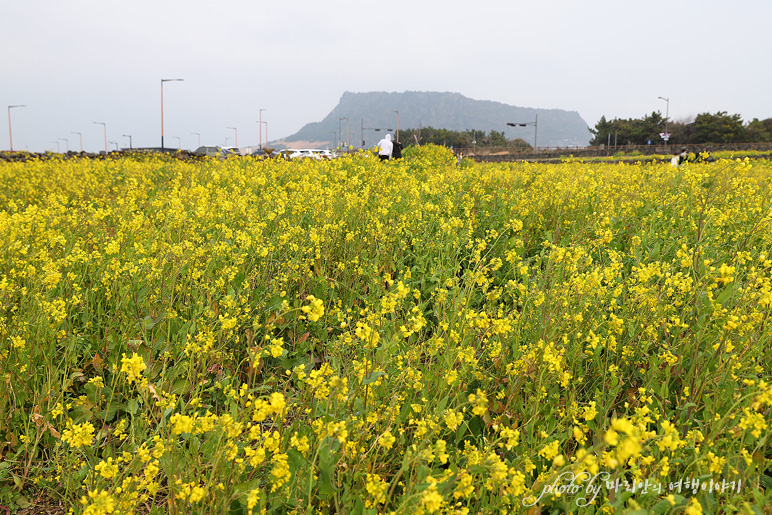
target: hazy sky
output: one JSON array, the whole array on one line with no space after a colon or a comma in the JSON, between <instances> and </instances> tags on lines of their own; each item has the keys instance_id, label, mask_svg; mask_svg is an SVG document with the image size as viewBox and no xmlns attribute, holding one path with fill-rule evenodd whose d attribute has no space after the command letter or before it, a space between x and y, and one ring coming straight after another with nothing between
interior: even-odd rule
<instances>
[{"instance_id":1,"label":"hazy sky","mask_svg":"<svg viewBox=\"0 0 772 515\"><path fill-rule=\"evenodd\" d=\"M605 0L457 1L390 0L374 2L289 0L271 2L238 0L205 1L197 0L0 0L0 101L7 119L7 105L26 104L11 110L14 149L37 151L60 149L80 150L79 131L86 151L104 150L104 127L92 122L106 122L108 139L126 147L132 134L133 146L159 146L161 133L161 79L185 79L164 85L164 130L166 147L197 148L199 132L202 144L234 144L237 132L239 146L258 145L260 108L271 140L291 135L308 122L320 121L335 107L344 91L423 91L456 92L476 100L490 100L523 107L576 110L591 128L601 116L635 118L657 111L665 115L668 96L670 119L679 120L704 112L739 113L745 121L772 117L772 68L770 64L772 4L770 0L740 0L733 2L706 0L630 2ZM8 123L0 124L0 150L9 149Z\"/></svg>"}]
</instances>

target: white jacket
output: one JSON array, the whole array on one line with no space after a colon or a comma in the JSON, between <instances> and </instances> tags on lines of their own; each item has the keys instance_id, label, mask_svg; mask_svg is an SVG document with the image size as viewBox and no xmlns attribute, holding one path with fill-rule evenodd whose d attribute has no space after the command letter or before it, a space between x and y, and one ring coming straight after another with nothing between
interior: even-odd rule
<instances>
[{"instance_id":1,"label":"white jacket","mask_svg":"<svg viewBox=\"0 0 772 515\"><path fill-rule=\"evenodd\" d=\"M393 144L391 140L391 134L386 134L384 138L379 141L377 145L379 149L379 155L385 155L391 157L393 149Z\"/></svg>"}]
</instances>

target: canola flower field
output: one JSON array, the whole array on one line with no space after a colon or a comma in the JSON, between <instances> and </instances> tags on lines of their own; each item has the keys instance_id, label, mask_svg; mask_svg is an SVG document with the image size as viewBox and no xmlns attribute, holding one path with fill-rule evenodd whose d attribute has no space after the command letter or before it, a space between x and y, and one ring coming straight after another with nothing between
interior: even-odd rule
<instances>
[{"instance_id":1,"label":"canola flower field","mask_svg":"<svg viewBox=\"0 0 772 515\"><path fill-rule=\"evenodd\" d=\"M72 159L0 164L0 505L21 510L40 494L78 514L418 513L422 514L555 513L772 513L772 452L769 441L772 405L772 194L770 161L728 160L673 168L667 163L627 165L565 161L557 165L460 163L444 148L430 146L408 149L403 160L382 163L367 152L324 162L229 159L194 163L144 154L105 160Z\"/></svg>"}]
</instances>

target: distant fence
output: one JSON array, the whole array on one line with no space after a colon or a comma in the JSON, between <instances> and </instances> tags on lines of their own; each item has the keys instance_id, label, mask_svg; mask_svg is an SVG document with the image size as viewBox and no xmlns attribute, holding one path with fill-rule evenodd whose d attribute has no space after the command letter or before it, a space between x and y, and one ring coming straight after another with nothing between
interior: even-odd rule
<instances>
[{"instance_id":1,"label":"distant fence","mask_svg":"<svg viewBox=\"0 0 772 515\"><path fill-rule=\"evenodd\" d=\"M619 153L645 155L666 155L680 152L682 148L686 148L688 152L749 151L772 151L772 142L758 143L697 144L675 145L626 145L608 146L604 145L596 146L539 147L535 150L531 148L474 147L464 148L457 148L455 152L461 152L464 156L480 161L493 162L532 159L555 159L571 155L575 157L588 157L611 156Z\"/></svg>"}]
</instances>

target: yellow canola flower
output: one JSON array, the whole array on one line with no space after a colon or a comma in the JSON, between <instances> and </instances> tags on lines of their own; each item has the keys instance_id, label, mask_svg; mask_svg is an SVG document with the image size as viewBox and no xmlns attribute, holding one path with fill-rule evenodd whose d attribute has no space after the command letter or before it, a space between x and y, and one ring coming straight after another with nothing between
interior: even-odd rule
<instances>
[{"instance_id":1,"label":"yellow canola flower","mask_svg":"<svg viewBox=\"0 0 772 515\"><path fill-rule=\"evenodd\" d=\"M445 500L441 493L438 492L436 484L436 480L430 477L429 479L431 484L422 492L420 504L426 513L434 513L440 511L445 503Z\"/></svg>"},{"instance_id":2,"label":"yellow canola flower","mask_svg":"<svg viewBox=\"0 0 772 515\"><path fill-rule=\"evenodd\" d=\"M81 424L73 424L71 428L66 429L62 434L62 440L70 445L71 447L76 448L90 446L93 440L95 428L89 421Z\"/></svg>"},{"instance_id":3,"label":"yellow canola flower","mask_svg":"<svg viewBox=\"0 0 772 515\"><path fill-rule=\"evenodd\" d=\"M309 321L314 322L318 321L324 314L325 312L323 301L319 299L312 295L308 295L306 299L310 302L310 304L301 308L301 310L306 316Z\"/></svg>"},{"instance_id":4,"label":"yellow canola flower","mask_svg":"<svg viewBox=\"0 0 772 515\"><path fill-rule=\"evenodd\" d=\"M101 515L114 513L116 509L116 499L108 492L104 490L99 490L97 491L90 491L79 500L84 507L83 515Z\"/></svg>"},{"instance_id":5,"label":"yellow canola flower","mask_svg":"<svg viewBox=\"0 0 772 515\"><path fill-rule=\"evenodd\" d=\"M122 354L120 372L126 374L128 383L140 382L140 378L142 377L142 372L147 368L141 355L134 352L130 358L125 355L127 354Z\"/></svg>"}]
</instances>

